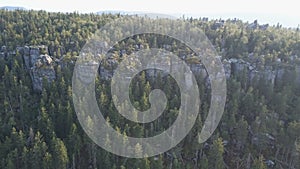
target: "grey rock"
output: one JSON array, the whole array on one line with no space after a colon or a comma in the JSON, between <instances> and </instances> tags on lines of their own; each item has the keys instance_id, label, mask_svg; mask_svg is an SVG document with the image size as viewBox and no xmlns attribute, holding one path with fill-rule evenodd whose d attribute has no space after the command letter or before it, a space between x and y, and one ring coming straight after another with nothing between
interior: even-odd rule
<instances>
[{"instance_id":1,"label":"grey rock","mask_svg":"<svg viewBox=\"0 0 300 169\"><path fill-rule=\"evenodd\" d=\"M54 63L52 58L47 54L40 55L40 50L47 51L47 47L43 46L25 46L23 49L23 59L26 67L30 72L31 79L33 84L33 89L36 91L42 91L43 87L43 83L44 79L48 82L52 82L56 78L56 74L54 68Z\"/></svg>"},{"instance_id":2,"label":"grey rock","mask_svg":"<svg viewBox=\"0 0 300 169\"><path fill-rule=\"evenodd\" d=\"M33 89L36 91L42 91L43 87L43 80L45 79L49 83L55 80L56 78L56 74L53 68L54 67L33 67L30 71L30 73L33 85Z\"/></svg>"},{"instance_id":3,"label":"grey rock","mask_svg":"<svg viewBox=\"0 0 300 169\"><path fill-rule=\"evenodd\" d=\"M225 73L226 78L229 79L231 75L231 63L225 59L223 62L223 65Z\"/></svg>"},{"instance_id":4,"label":"grey rock","mask_svg":"<svg viewBox=\"0 0 300 169\"><path fill-rule=\"evenodd\" d=\"M98 66L97 62L93 61L88 61L90 62L83 63L79 65L78 66L76 70L77 70L77 73L79 78L83 83L87 85L93 82L94 78L95 78L94 73L95 75L95 71L97 71Z\"/></svg>"},{"instance_id":5,"label":"grey rock","mask_svg":"<svg viewBox=\"0 0 300 169\"><path fill-rule=\"evenodd\" d=\"M7 47L6 46L2 46L1 48L1 52L5 52L3 53L7 52Z\"/></svg>"}]
</instances>

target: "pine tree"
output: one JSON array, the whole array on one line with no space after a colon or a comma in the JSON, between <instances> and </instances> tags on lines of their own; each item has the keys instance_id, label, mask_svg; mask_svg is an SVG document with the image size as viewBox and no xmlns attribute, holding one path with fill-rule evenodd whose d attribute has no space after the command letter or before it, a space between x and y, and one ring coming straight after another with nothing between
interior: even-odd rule
<instances>
[{"instance_id":1,"label":"pine tree","mask_svg":"<svg viewBox=\"0 0 300 169\"><path fill-rule=\"evenodd\" d=\"M53 137L51 141L51 148L53 161L52 165L53 163L54 168L58 168L63 169L67 168L67 165L69 161L68 157L67 150L63 142L63 141L58 138Z\"/></svg>"},{"instance_id":2,"label":"pine tree","mask_svg":"<svg viewBox=\"0 0 300 169\"><path fill-rule=\"evenodd\" d=\"M211 149L209 150L208 161L208 168L215 169L224 169L225 167L223 157L224 152L224 148L223 143L221 138L217 138L219 139L214 140Z\"/></svg>"},{"instance_id":3,"label":"pine tree","mask_svg":"<svg viewBox=\"0 0 300 169\"><path fill-rule=\"evenodd\" d=\"M263 156L259 156L259 158L254 160L254 162L252 168L253 169L267 169L267 166L265 165Z\"/></svg>"}]
</instances>

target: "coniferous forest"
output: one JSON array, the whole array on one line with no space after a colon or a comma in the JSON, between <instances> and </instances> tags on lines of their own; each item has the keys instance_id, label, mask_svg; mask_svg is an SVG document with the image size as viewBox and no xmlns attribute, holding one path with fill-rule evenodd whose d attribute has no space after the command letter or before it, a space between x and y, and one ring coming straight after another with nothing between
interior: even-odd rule
<instances>
[{"instance_id":1,"label":"coniferous forest","mask_svg":"<svg viewBox=\"0 0 300 169\"><path fill-rule=\"evenodd\" d=\"M142 159L126 158L115 155L99 147L86 135L78 121L73 105L72 94L72 79L74 64L87 40L99 29L107 23L123 16L119 14L101 14L57 13L29 10L0 10L0 148L0 169L7 169L198 169L300 169L300 30L296 28L286 28L279 25L260 24L258 20L250 23L235 19L221 20L211 20L207 18L180 18L184 22L188 22L202 29L221 57L227 77L227 96L225 110L217 129L205 143L199 144L198 135L202 127L210 106L210 90L206 74L199 73L200 61L192 57L191 50L180 43L163 36L139 35L127 38L115 45L110 52L110 61L101 64L95 87L97 100L105 118L119 133L134 137L146 137L153 136L163 131L175 122L180 104L180 92L173 78L160 73L154 78L148 76L146 71L141 72L132 80L130 96L134 106L139 110L146 110L150 107L149 94L152 89L160 88L165 92L168 100L167 108L159 118L150 124L134 123L121 117L112 101L109 78L118 61L134 52L144 48L164 48L183 58L191 66L199 86L201 100L200 113L192 130L176 147L160 155ZM109 137L104 136L108 145L112 142ZM135 147L131 150L139 154L139 147Z\"/></svg>"}]
</instances>

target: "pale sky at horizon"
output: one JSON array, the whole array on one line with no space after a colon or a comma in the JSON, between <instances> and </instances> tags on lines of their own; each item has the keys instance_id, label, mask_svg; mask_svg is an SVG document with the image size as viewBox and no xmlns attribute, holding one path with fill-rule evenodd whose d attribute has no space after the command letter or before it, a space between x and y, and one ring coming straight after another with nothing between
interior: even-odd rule
<instances>
[{"instance_id":1,"label":"pale sky at horizon","mask_svg":"<svg viewBox=\"0 0 300 169\"><path fill-rule=\"evenodd\" d=\"M211 0L207 1L199 0L177 0L179 1L171 0L128 0L74 0L70 1L56 0L47 1L43 0L0 0L0 6L15 6L24 7L27 9L33 9L38 10L42 9L47 11L62 12L74 12L74 11L91 13L89 12L108 11L128 11L149 12L176 15L182 15L199 17L220 18L226 19L229 18L237 18L251 22L255 19L258 19L259 23L270 23L271 25L280 23L287 27L297 27L300 23L300 15L298 3L294 0L277 1L265 0L253 0L249 1L241 0Z\"/></svg>"}]
</instances>

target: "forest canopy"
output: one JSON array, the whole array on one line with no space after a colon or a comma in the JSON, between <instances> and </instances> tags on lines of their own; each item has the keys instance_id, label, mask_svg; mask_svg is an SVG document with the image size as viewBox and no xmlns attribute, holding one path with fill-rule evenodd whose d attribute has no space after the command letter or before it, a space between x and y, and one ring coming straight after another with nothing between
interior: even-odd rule
<instances>
[{"instance_id":1,"label":"forest canopy","mask_svg":"<svg viewBox=\"0 0 300 169\"><path fill-rule=\"evenodd\" d=\"M184 168L189 169L199 168L203 169L248 168L262 169L269 168L300 168L300 85L298 68L300 63L300 33L299 29L284 28L280 25L260 25L257 20L250 24L238 19L219 20L210 20L206 18L182 18L183 22L188 22L202 29L223 60L237 59L256 65L258 71L267 72L265 76L249 78L246 69L242 71L232 70L230 76L227 80L227 100L224 114L218 127L211 138L203 144L198 144L198 136L208 111L211 97L203 76L196 75L201 98L200 113L193 128L186 138L174 148L165 153L154 157L141 159L130 159L114 155L97 146L83 131L76 116L72 101L72 73L76 59L87 40L99 29L107 23L123 15L102 14L56 13L42 11L26 10L18 10L12 11L0 10L0 141L0 168L7 169L80 169L85 168L126 169L162 169L167 168L180 169ZM150 124L145 125L125 120L119 115L112 101L110 90L110 80L96 77L96 92L99 106L107 120L119 133L130 136L139 137L148 137L158 134L172 124L177 117L180 100L178 87L171 77L159 75L155 78L149 78L144 71L134 78L132 84L131 99L137 109L144 110L149 108L149 92L159 86L166 94L168 99L167 108L161 117ZM31 75L24 61L24 54L17 49L27 46L33 47L43 45L47 47L47 51L40 50L40 54L49 55L56 62L52 69L56 72L54 82L43 81L43 87L41 91L34 90ZM190 52L187 48L181 48L179 42L170 41L166 37L153 38L149 35L131 37L115 45L111 52L114 59L119 61L134 51L144 48L167 48L180 56ZM267 71L281 72L281 76L270 83ZM109 137L103 136L109 145L111 141ZM199 64L192 57L188 62ZM103 67L111 68L111 65L103 63ZM135 147L131 150L139 153L139 148Z\"/></svg>"}]
</instances>

